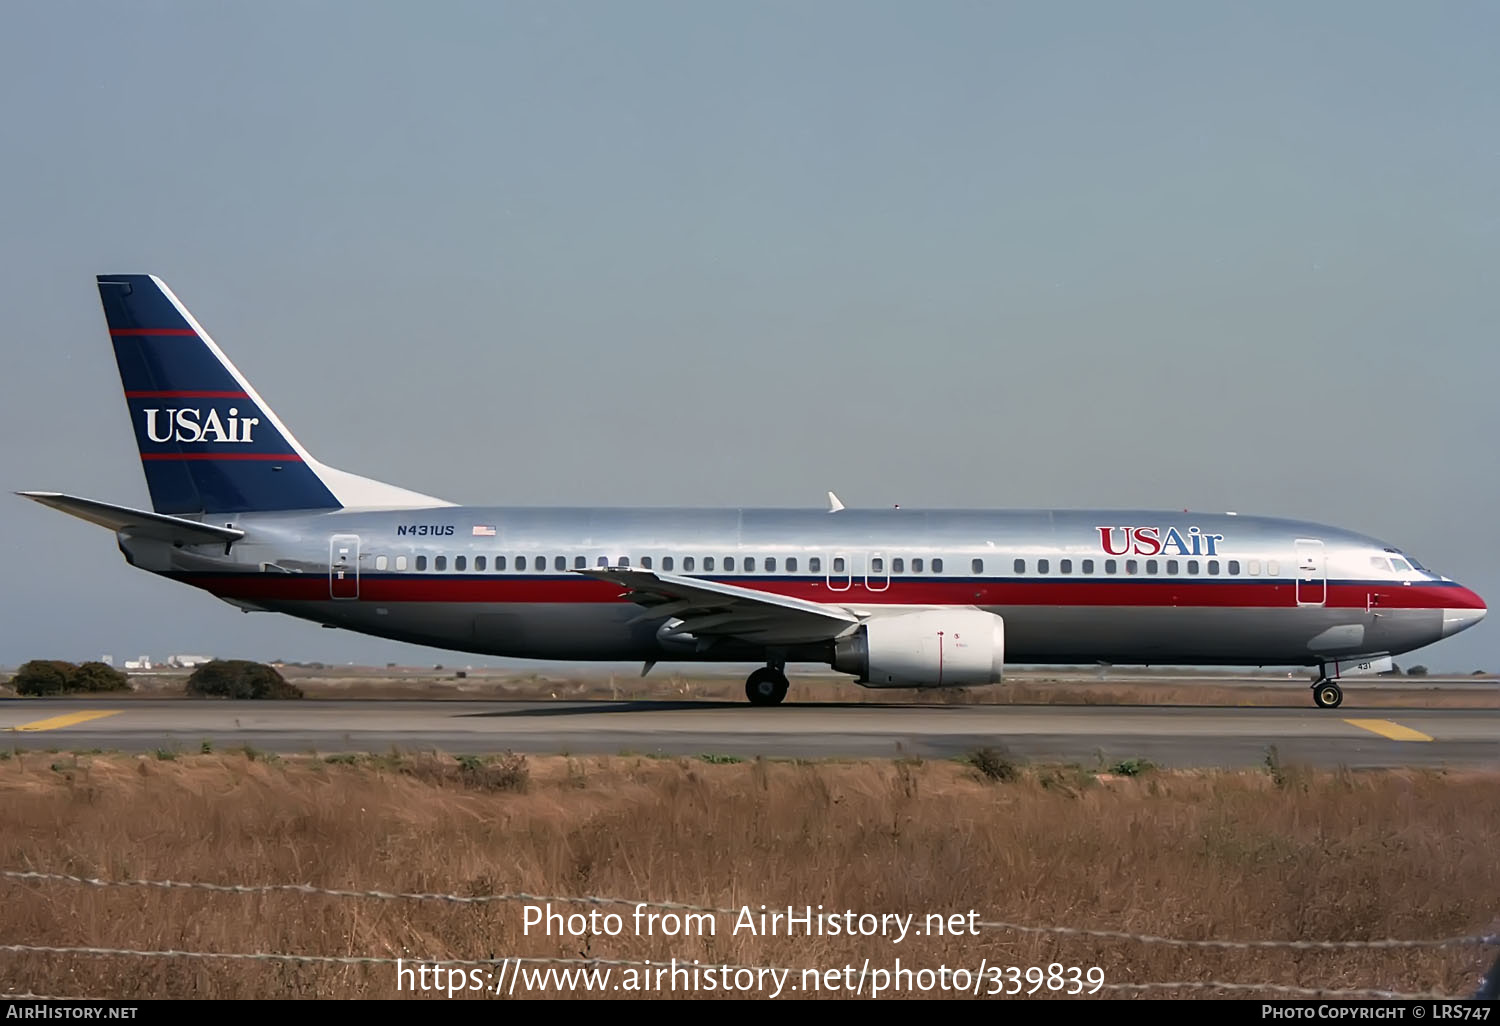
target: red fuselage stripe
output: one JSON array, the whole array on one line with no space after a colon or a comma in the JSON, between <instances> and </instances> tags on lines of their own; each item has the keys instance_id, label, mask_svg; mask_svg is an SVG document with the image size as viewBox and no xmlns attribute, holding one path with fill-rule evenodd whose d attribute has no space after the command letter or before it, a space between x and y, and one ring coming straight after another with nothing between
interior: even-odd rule
<instances>
[{"instance_id":1,"label":"red fuselage stripe","mask_svg":"<svg viewBox=\"0 0 1500 1026\"><path fill-rule=\"evenodd\" d=\"M1421 609L1485 608L1483 602L1467 589L1458 586L1339 583L1302 588L1300 604L1296 582L1078 581L1035 580L975 581L895 579L884 590L871 590L858 583L846 590L830 589L824 580L768 579L754 584L739 576L732 583L773 594L832 604L887 605L963 605L1033 607L1290 608L1306 605L1376 612ZM479 573L457 576L425 574L364 574L357 583L359 599L371 602L473 603L612 603L622 601L620 586L583 577L541 577ZM320 601L332 598L328 576L242 575L186 575L180 579L223 597L293 601ZM354 580L335 581L335 588L353 590Z\"/></svg>"}]
</instances>

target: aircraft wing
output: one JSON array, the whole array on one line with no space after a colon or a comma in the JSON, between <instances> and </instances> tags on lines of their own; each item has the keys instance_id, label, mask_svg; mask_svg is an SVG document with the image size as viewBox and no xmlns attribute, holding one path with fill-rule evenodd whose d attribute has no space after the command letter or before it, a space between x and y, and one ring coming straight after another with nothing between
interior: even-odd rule
<instances>
[{"instance_id":1,"label":"aircraft wing","mask_svg":"<svg viewBox=\"0 0 1500 1026\"><path fill-rule=\"evenodd\" d=\"M84 520L118 531L129 531L139 536L192 545L212 543L228 544L243 537L244 531L131 508L55 492L18 492L17 494Z\"/></svg>"},{"instance_id":2,"label":"aircraft wing","mask_svg":"<svg viewBox=\"0 0 1500 1026\"><path fill-rule=\"evenodd\" d=\"M860 618L842 607L818 603L698 578L680 576L632 567L596 567L572 571L622 586L622 596L644 607L643 612L631 622L670 618L682 621L670 628L670 632L702 639L731 637L746 641L769 644L811 643L837 638L862 622Z\"/></svg>"}]
</instances>

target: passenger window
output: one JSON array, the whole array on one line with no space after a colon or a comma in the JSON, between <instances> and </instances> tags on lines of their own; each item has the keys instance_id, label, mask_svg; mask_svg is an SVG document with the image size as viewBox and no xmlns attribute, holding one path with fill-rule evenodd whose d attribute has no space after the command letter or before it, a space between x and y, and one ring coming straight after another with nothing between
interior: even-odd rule
<instances>
[{"instance_id":1,"label":"passenger window","mask_svg":"<svg viewBox=\"0 0 1500 1026\"><path fill-rule=\"evenodd\" d=\"M692 572L695 568L695 558L690 556L684 558L683 563L684 572Z\"/></svg>"},{"instance_id":2,"label":"passenger window","mask_svg":"<svg viewBox=\"0 0 1500 1026\"><path fill-rule=\"evenodd\" d=\"M1087 574L1093 574L1095 571L1095 562L1091 559L1086 559L1082 561L1082 573Z\"/></svg>"},{"instance_id":3,"label":"passenger window","mask_svg":"<svg viewBox=\"0 0 1500 1026\"><path fill-rule=\"evenodd\" d=\"M523 555L516 556L515 565L516 570L521 571L527 569L527 558Z\"/></svg>"},{"instance_id":4,"label":"passenger window","mask_svg":"<svg viewBox=\"0 0 1500 1026\"><path fill-rule=\"evenodd\" d=\"M703 564L704 569L707 573L715 570L715 557L705 557Z\"/></svg>"},{"instance_id":5,"label":"passenger window","mask_svg":"<svg viewBox=\"0 0 1500 1026\"><path fill-rule=\"evenodd\" d=\"M669 572L674 569L674 558L670 556L663 557L663 570Z\"/></svg>"},{"instance_id":6,"label":"passenger window","mask_svg":"<svg viewBox=\"0 0 1500 1026\"><path fill-rule=\"evenodd\" d=\"M912 573L921 573L923 570L923 564L924 562L922 558L914 558L912 561Z\"/></svg>"},{"instance_id":7,"label":"passenger window","mask_svg":"<svg viewBox=\"0 0 1500 1026\"><path fill-rule=\"evenodd\" d=\"M384 555L380 555L376 557L375 568L378 571L383 571L387 569L387 557Z\"/></svg>"},{"instance_id":8,"label":"passenger window","mask_svg":"<svg viewBox=\"0 0 1500 1026\"><path fill-rule=\"evenodd\" d=\"M933 573L943 573L943 560L940 558L933 558L931 565L931 569Z\"/></svg>"},{"instance_id":9,"label":"passenger window","mask_svg":"<svg viewBox=\"0 0 1500 1026\"><path fill-rule=\"evenodd\" d=\"M1045 559L1038 559L1037 572L1043 575L1048 574L1050 565L1049 560Z\"/></svg>"},{"instance_id":10,"label":"passenger window","mask_svg":"<svg viewBox=\"0 0 1500 1026\"><path fill-rule=\"evenodd\" d=\"M1112 559L1106 560L1104 565L1106 574L1115 574L1117 571L1117 561Z\"/></svg>"},{"instance_id":11,"label":"passenger window","mask_svg":"<svg viewBox=\"0 0 1500 1026\"><path fill-rule=\"evenodd\" d=\"M1071 559L1061 559L1059 567L1061 574L1072 574L1072 563Z\"/></svg>"},{"instance_id":12,"label":"passenger window","mask_svg":"<svg viewBox=\"0 0 1500 1026\"><path fill-rule=\"evenodd\" d=\"M1138 561L1134 559L1126 560L1126 573L1129 575L1133 575L1137 574L1139 565Z\"/></svg>"},{"instance_id":13,"label":"passenger window","mask_svg":"<svg viewBox=\"0 0 1500 1026\"><path fill-rule=\"evenodd\" d=\"M474 569L477 571L484 571L487 567L487 557L482 555L474 557Z\"/></svg>"},{"instance_id":14,"label":"passenger window","mask_svg":"<svg viewBox=\"0 0 1500 1026\"><path fill-rule=\"evenodd\" d=\"M1196 575L1199 571L1199 562L1196 560L1189 560L1187 563L1187 573L1190 575Z\"/></svg>"},{"instance_id":15,"label":"passenger window","mask_svg":"<svg viewBox=\"0 0 1500 1026\"><path fill-rule=\"evenodd\" d=\"M975 574L982 574L984 570L984 563L982 559L976 559L971 560L971 572Z\"/></svg>"},{"instance_id":16,"label":"passenger window","mask_svg":"<svg viewBox=\"0 0 1500 1026\"><path fill-rule=\"evenodd\" d=\"M631 566L631 562L629 556L620 556L617 560L617 566L622 568Z\"/></svg>"},{"instance_id":17,"label":"passenger window","mask_svg":"<svg viewBox=\"0 0 1500 1026\"><path fill-rule=\"evenodd\" d=\"M1266 571L1268 576L1279 576L1279 562L1273 560L1267 562Z\"/></svg>"},{"instance_id":18,"label":"passenger window","mask_svg":"<svg viewBox=\"0 0 1500 1026\"><path fill-rule=\"evenodd\" d=\"M833 560L833 572L838 573L844 573L845 562L843 557L835 557Z\"/></svg>"},{"instance_id":19,"label":"passenger window","mask_svg":"<svg viewBox=\"0 0 1500 1026\"><path fill-rule=\"evenodd\" d=\"M724 570L731 571L735 569L735 561L734 557L725 557L724 562Z\"/></svg>"},{"instance_id":20,"label":"passenger window","mask_svg":"<svg viewBox=\"0 0 1500 1026\"><path fill-rule=\"evenodd\" d=\"M408 561L406 555L397 555L395 562L395 569L398 571L405 571L408 565Z\"/></svg>"},{"instance_id":21,"label":"passenger window","mask_svg":"<svg viewBox=\"0 0 1500 1026\"><path fill-rule=\"evenodd\" d=\"M507 568L507 557L502 555L495 557L494 566L495 571L505 571Z\"/></svg>"},{"instance_id":22,"label":"passenger window","mask_svg":"<svg viewBox=\"0 0 1500 1026\"><path fill-rule=\"evenodd\" d=\"M1153 559L1146 562L1146 571L1148 575L1157 575L1159 564L1157 560Z\"/></svg>"},{"instance_id":23,"label":"passenger window","mask_svg":"<svg viewBox=\"0 0 1500 1026\"><path fill-rule=\"evenodd\" d=\"M434 571L442 571L446 570L446 556L438 556L434 558Z\"/></svg>"},{"instance_id":24,"label":"passenger window","mask_svg":"<svg viewBox=\"0 0 1500 1026\"><path fill-rule=\"evenodd\" d=\"M1218 575L1219 573L1220 565L1218 560L1209 560L1207 566L1207 571L1209 575Z\"/></svg>"},{"instance_id":25,"label":"passenger window","mask_svg":"<svg viewBox=\"0 0 1500 1026\"><path fill-rule=\"evenodd\" d=\"M1019 575L1025 573L1026 565L1026 561L1023 559L1014 559L1013 568L1014 573Z\"/></svg>"},{"instance_id":26,"label":"passenger window","mask_svg":"<svg viewBox=\"0 0 1500 1026\"><path fill-rule=\"evenodd\" d=\"M1247 560L1247 574L1253 576L1258 576L1260 573L1260 561L1255 559Z\"/></svg>"},{"instance_id":27,"label":"passenger window","mask_svg":"<svg viewBox=\"0 0 1500 1026\"><path fill-rule=\"evenodd\" d=\"M871 559L871 571L878 574L884 572L884 560L878 556Z\"/></svg>"},{"instance_id":28,"label":"passenger window","mask_svg":"<svg viewBox=\"0 0 1500 1026\"><path fill-rule=\"evenodd\" d=\"M455 558L454 567L455 571L462 571L466 569L467 564L467 560L465 556L459 556Z\"/></svg>"},{"instance_id":29,"label":"passenger window","mask_svg":"<svg viewBox=\"0 0 1500 1026\"><path fill-rule=\"evenodd\" d=\"M820 557L809 557L809 572L816 574L821 572L821 561Z\"/></svg>"},{"instance_id":30,"label":"passenger window","mask_svg":"<svg viewBox=\"0 0 1500 1026\"><path fill-rule=\"evenodd\" d=\"M427 568L427 557L424 555L420 555L416 557L415 564L415 569L418 571L425 571Z\"/></svg>"},{"instance_id":31,"label":"passenger window","mask_svg":"<svg viewBox=\"0 0 1500 1026\"><path fill-rule=\"evenodd\" d=\"M899 557L892 559L892 572L898 574L904 573L904 559Z\"/></svg>"},{"instance_id":32,"label":"passenger window","mask_svg":"<svg viewBox=\"0 0 1500 1026\"><path fill-rule=\"evenodd\" d=\"M1232 576L1236 576L1240 574L1240 563L1236 560L1229 560L1227 566L1228 574Z\"/></svg>"},{"instance_id":33,"label":"passenger window","mask_svg":"<svg viewBox=\"0 0 1500 1026\"><path fill-rule=\"evenodd\" d=\"M787 572L792 573L796 572L798 568L798 561L796 557L788 557L786 560L786 568Z\"/></svg>"},{"instance_id":34,"label":"passenger window","mask_svg":"<svg viewBox=\"0 0 1500 1026\"><path fill-rule=\"evenodd\" d=\"M776 557L766 557L764 561L764 568L766 572L775 572L776 568Z\"/></svg>"},{"instance_id":35,"label":"passenger window","mask_svg":"<svg viewBox=\"0 0 1500 1026\"><path fill-rule=\"evenodd\" d=\"M754 572L756 562L755 557L744 557L743 569L747 572Z\"/></svg>"},{"instance_id":36,"label":"passenger window","mask_svg":"<svg viewBox=\"0 0 1500 1026\"><path fill-rule=\"evenodd\" d=\"M653 558L649 556L645 556L641 558L640 564L643 569L652 569L653 563Z\"/></svg>"},{"instance_id":37,"label":"passenger window","mask_svg":"<svg viewBox=\"0 0 1500 1026\"><path fill-rule=\"evenodd\" d=\"M1179 573L1180 565L1177 560L1168 560L1166 564L1166 572L1170 575L1175 575Z\"/></svg>"}]
</instances>

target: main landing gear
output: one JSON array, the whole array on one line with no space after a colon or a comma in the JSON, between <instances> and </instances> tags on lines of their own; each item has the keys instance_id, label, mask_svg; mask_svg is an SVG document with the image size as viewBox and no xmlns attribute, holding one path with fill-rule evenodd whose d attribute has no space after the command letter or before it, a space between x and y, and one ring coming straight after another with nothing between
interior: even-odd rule
<instances>
[{"instance_id":1,"label":"main landing gear","mask_svg":"<svg viewBox=\"0 0 1500 1026\"><path fill-rule=\"evenodd\" d=\"M1336 708L1341 705L1343 698L1343 692L1339 685L1326 676L1326 669L1320 667L1319 677L1312 685L1314 704L1320 708Z\"/></svg>"},{"instance_id":2,"label":"main landing gear","mask_svg":"<svg viewBox=\"0 0 1500 1026\"><path fill-rule=\"evenodd\" d=\"M789 690L789 683L781 667L774 665L769 665L753 671L748 678L745 686L746 696L752 705L765 706L775 705L782 702Z\"/></svg>"}]
</instances>

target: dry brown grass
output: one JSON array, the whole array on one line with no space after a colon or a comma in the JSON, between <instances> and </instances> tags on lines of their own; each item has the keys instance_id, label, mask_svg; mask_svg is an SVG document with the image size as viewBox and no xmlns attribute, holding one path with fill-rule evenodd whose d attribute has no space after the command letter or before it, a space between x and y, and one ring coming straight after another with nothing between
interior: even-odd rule
<instances>
[{"instance_id":1,"label":"dry brown grass","mask_svg":"<svg viewBox=\"0 0 1500 1026\"><path fill-rule=\"evenodd\" d=\"M862 912L980 913L980 918L1118 929L1193 938L1354 939L1464 935L1490 929L1500 885L1500 775L1423 772L1207 772L1103 778L1076 768L1014 767L992 756L988 776L957 762L796 763L553 757L488 763L446 756L277 759L231 752L174 758L25 754L0 761L0 865L93 876L478 894L501 891L638 898L718 906L813 906ZM1136 943L985 932L980 937L883 939L733 937L724 917L714 938L651 939L625 935L587 940L524 936L521 904L464 905L345 899L297 894L241 895L0 880L1 943L210 951L475 958L523 955L812 967L979 965L1099 965L1109 982L1211 979L1471 994L1484 963L1477 949L1338 952L1180 950ZM0 991L118 997L397 997L393 968L0 953Z\"/></svg>"}]
</instances>

